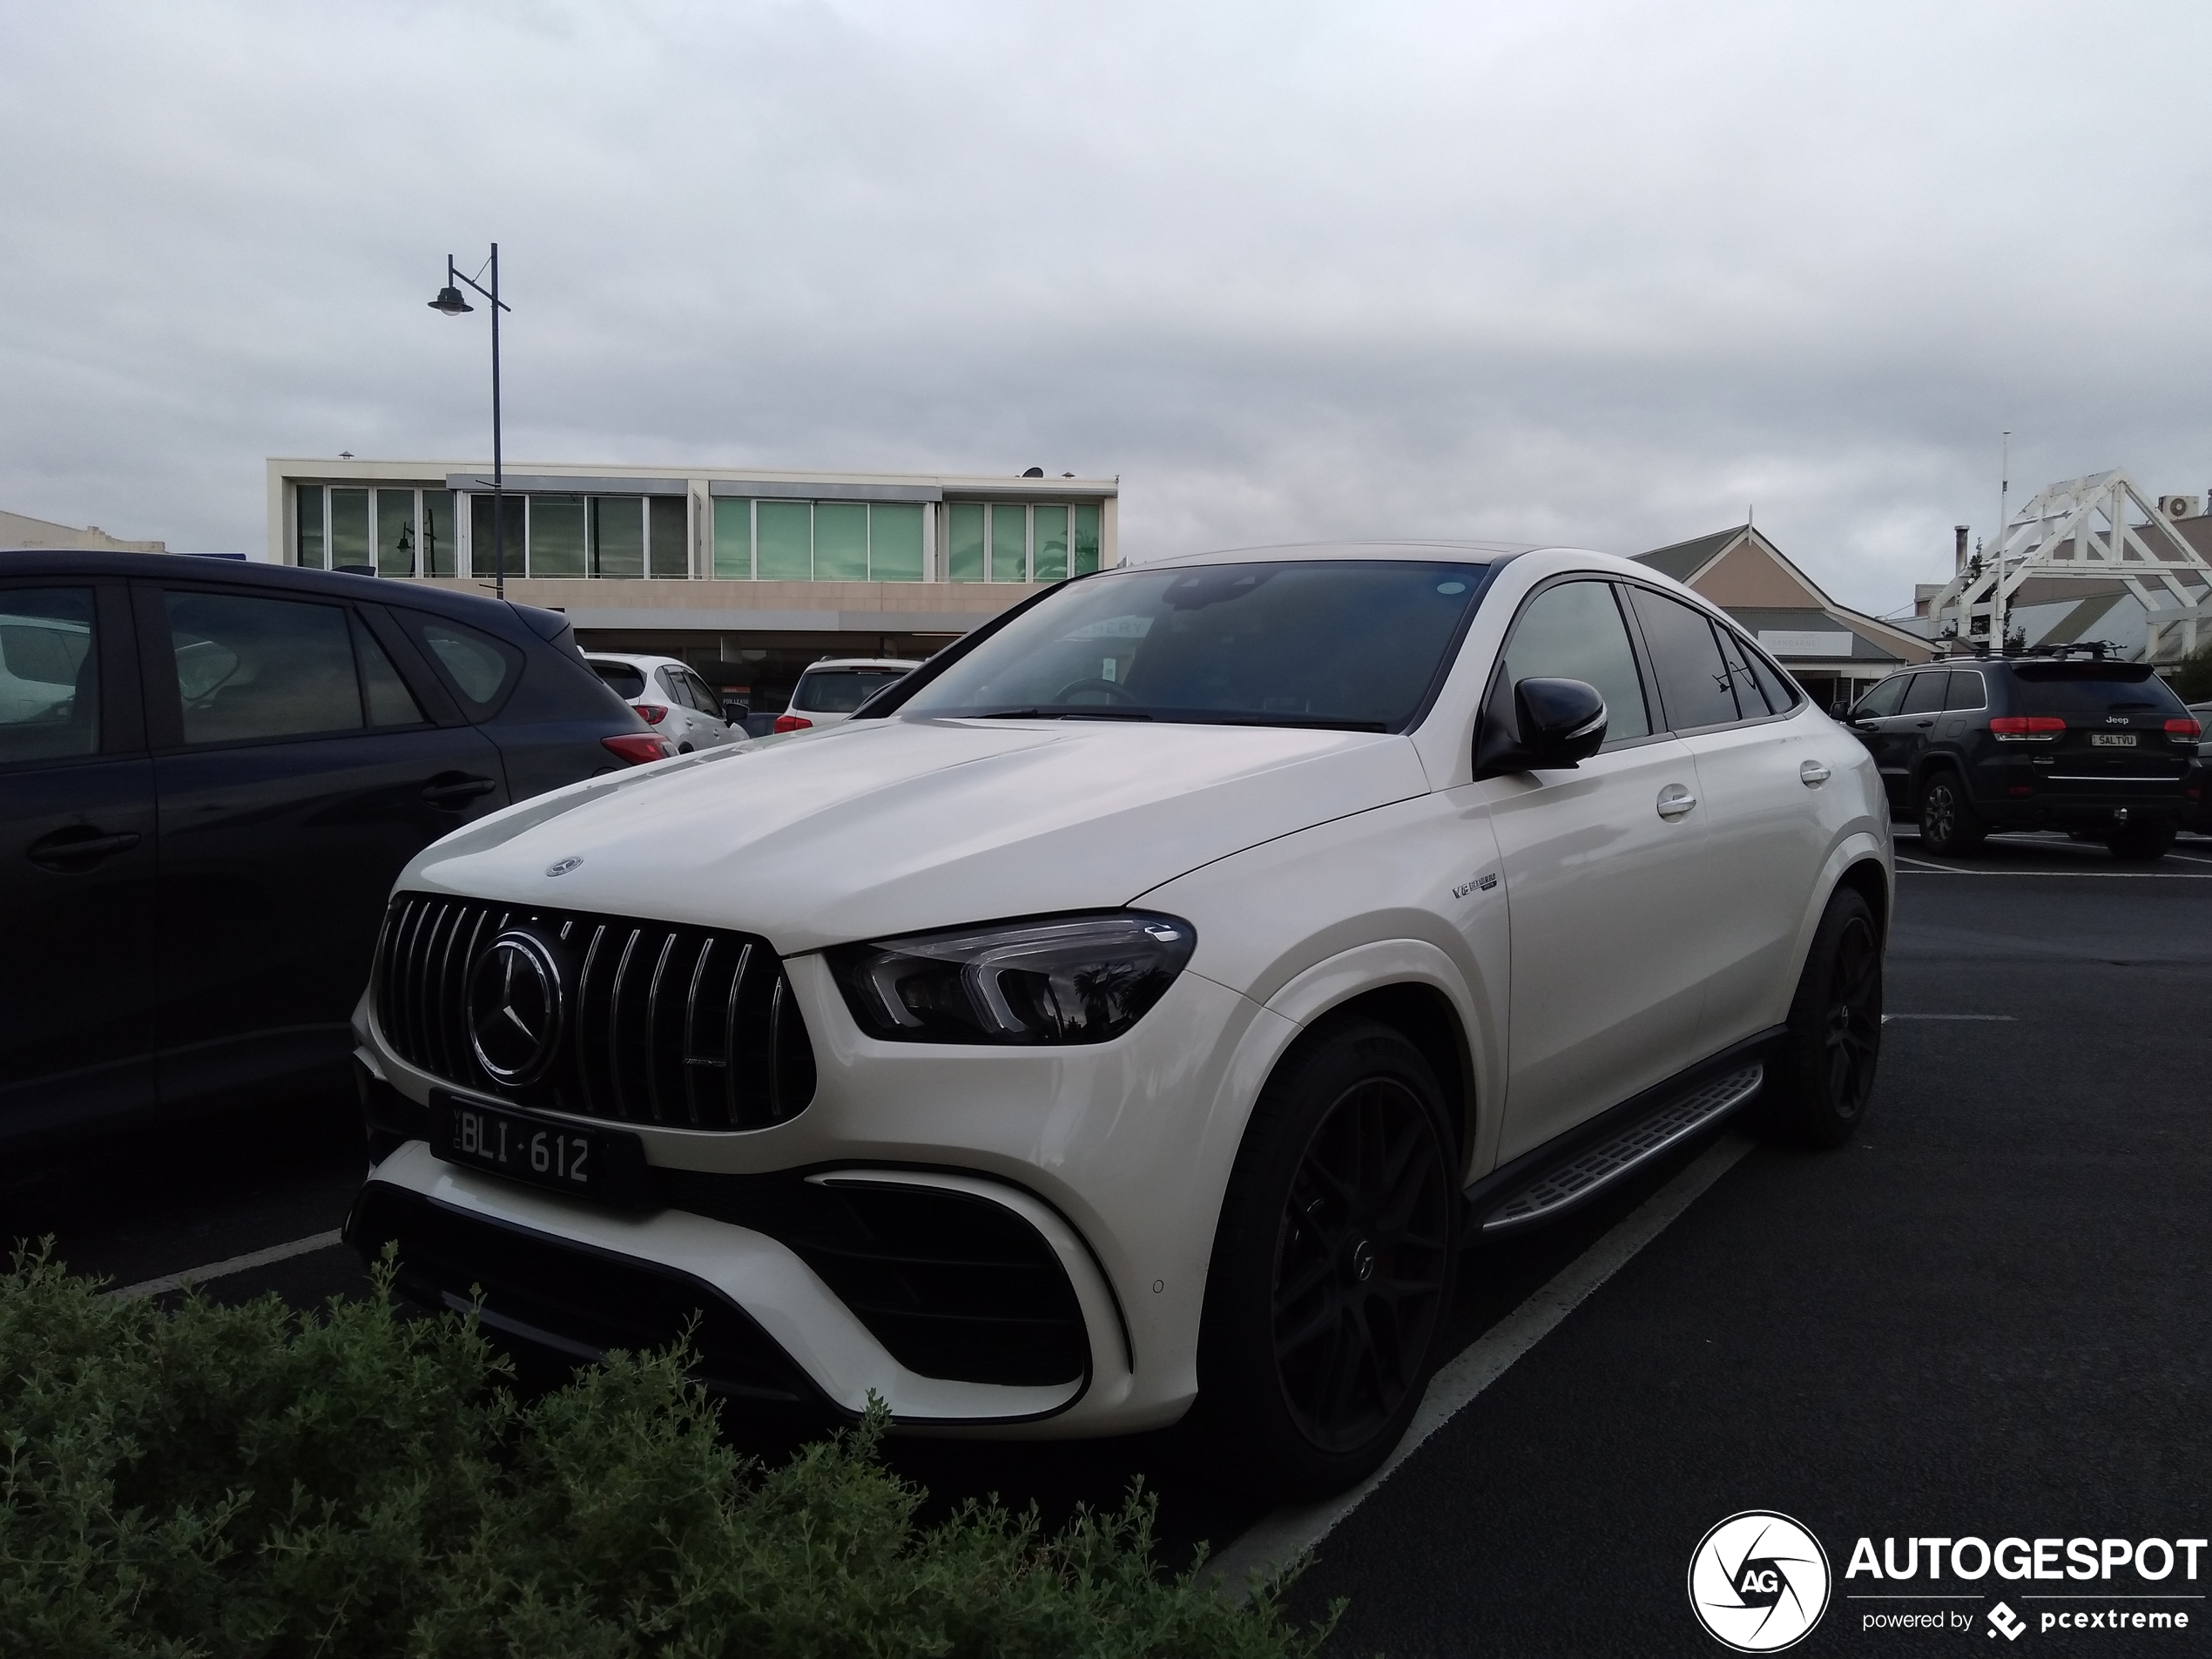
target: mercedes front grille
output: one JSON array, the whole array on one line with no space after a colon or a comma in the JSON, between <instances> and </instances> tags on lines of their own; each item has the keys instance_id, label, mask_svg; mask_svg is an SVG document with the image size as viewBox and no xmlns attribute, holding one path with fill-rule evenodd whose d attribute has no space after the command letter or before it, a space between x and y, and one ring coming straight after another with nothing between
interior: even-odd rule
<instances>
[{"instance_id":1,"label":"mercedes front grille","mask_svg":"<svg viewBox=\"0 0 2212 1659\"><path fill-rule=\"evenodd\" d=\"M781 961L765 940L739 933L401 893L388 912L372 981L374 1011L384 1038L400 1056L421 1070L478 1094L604 1120L730 1130L763 1128L795 1116L813 1096L816 1069L806 1030ZM542 965L523 1022L512 1019L502 997L501 966L510 957ZM523 1036L544 1049L525 1075L502 1062ZM497 1054L485 1048L486 1036L504 1040ZM527 935L525 952L511 948L517 935ZM511 941L494 963L496 942Z\"/></svg>"}]
</instances>

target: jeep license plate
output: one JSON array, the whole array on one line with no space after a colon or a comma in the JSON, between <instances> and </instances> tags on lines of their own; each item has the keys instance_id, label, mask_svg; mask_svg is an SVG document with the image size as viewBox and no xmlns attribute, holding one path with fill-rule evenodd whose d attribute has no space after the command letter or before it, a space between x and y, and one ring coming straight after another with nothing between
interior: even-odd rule
<instances>
[{"instance_id":1,"label":"jeep license plate","mask_svg":"<svg viewBox=\"0 0 2212 1659\"><path fill-rule=\"evenodd\" d=\"M438 1091L433 1095L432 1150L442 1160L571 1195L636 1208L654 1203L641 1138L630 1132L594 1129L490 1107Z\"/></svg>"},{"instance_id":2,"label":"jeep license plate","mask_svg":"<svg viewBox=\"0 0 2212 1659\"><path fill-rule=\"evenodd\" d=\"M2132 732L2092 732L2091 737L2092 746L2103 747L2136 747L2136 735Z\"/></svg>"}]
</instances>

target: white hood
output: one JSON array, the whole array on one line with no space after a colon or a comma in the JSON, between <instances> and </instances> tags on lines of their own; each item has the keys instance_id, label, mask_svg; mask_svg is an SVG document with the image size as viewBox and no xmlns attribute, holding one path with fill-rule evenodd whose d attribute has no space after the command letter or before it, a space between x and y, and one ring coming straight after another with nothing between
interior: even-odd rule
<instances>
[{"instance_id":1,"label":"white hood","mask_svg":"<svg viewBox=\"0 0 2212 1659\"><path fill-rule=\"evenodd\" d=\"M1079 721L888 721L855 722L813 737L698 756L520 804L428 847L401 876L401 887L538 906L694 923L759 933L786 955L839 942L1010 916L1116 906L1209 861L1307 826L1426 792L1427 777L1406 737L1312 730ZM571 858L582 862L556 878L547 868Z\"/></svg>"}]
</instances>

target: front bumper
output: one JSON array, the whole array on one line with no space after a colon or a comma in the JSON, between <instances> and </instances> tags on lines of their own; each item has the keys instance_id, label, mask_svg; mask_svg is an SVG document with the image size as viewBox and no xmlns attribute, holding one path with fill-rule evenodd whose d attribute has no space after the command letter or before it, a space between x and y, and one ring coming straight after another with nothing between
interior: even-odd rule
<instances>
[{"instance_id":1,"label":"front bumper","mask_svg":"<svg viewBox=\"0 0 2212 1659\"><path fill-rule=\"evenodd\" d=\"M681 1320L629 1318L620 1302L688 1309L711 1297L723 1348L768 1352L720 1376L703 1348L704 1376L737 1395L763 1387L850 1415L880 1395L900 1427L1068 1438L1144 1430L1175 1421L1195 1397L1197 1327L1220 1199L1258 1082L1298 1027L1188 970L1131 1033L1093 1048L1004 1049L881 1042L858 1030L819 956L786 964L813 1043L819 1079L813 1101L793 1118L761 1130L708 1131L632 1121L616 1125L639 1136L668 1205L650 1214L624 1213L441 1162L422 1139L416 1109L451 1083L407 1066L364 1015L360 1055L387 1128L371 1142L381 1156L357 1210L357 1245L371 1251L393 1235L435 1268L402 1285L420 1300L461 1306L481 1282L489 1325L580 1359L610 1346L658 1345L673 1339ZM752 1205L763 1182L792 1190L903 1187L986 1205L1035 1236L1076 1321L1075 1362L1052 1380L975 1381L1004 1367L942 1363L885 1316L887 1300L822 1256L819 1239ZM541 1268L495 1286L483 1269L518 1235ZM936 1292L907 1285L940 1310L960 1295L940 1273ZM561 1297L527 1279L548 1278L586 1288ZM747 1321L763 1342L737 1340Z\"/></svg>"}]
</instances>

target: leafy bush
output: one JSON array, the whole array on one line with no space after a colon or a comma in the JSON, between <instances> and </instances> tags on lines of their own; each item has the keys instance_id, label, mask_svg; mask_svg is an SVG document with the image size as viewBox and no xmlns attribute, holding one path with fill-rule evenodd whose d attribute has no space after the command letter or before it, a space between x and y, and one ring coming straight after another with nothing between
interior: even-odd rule
<instances>
[{"instance_id":1,"label":"leafy bush","mask_svg":"<svg viewBox=\"0 0 2212 1659\"><path fill-rule=\"evenodd\" d=\"M464 1658L648 1656L1284 1655L1313 1653L1323 1632L1296 1630L1268 1597L1234 1606L1191 1574L1163 1579L1150 1561L1151 1501L1136 1492L1117 1514L1080 1514L1056 1535L994 1503L966 1505L941 1525L916 1527L921 1494L875 1460L882 1413L770 1469L720 1439L717 1405L685 1379L683 1352L617 1357L527 1405L470 1318L406 1317L393 1307L388 1268L371 1298L295 1316L271 1297L242 1307L111 1300L41 1253L17 1253L0 1293L0 1652L9 1656L401 1655Z\"/></svg>"}]
</instances>

